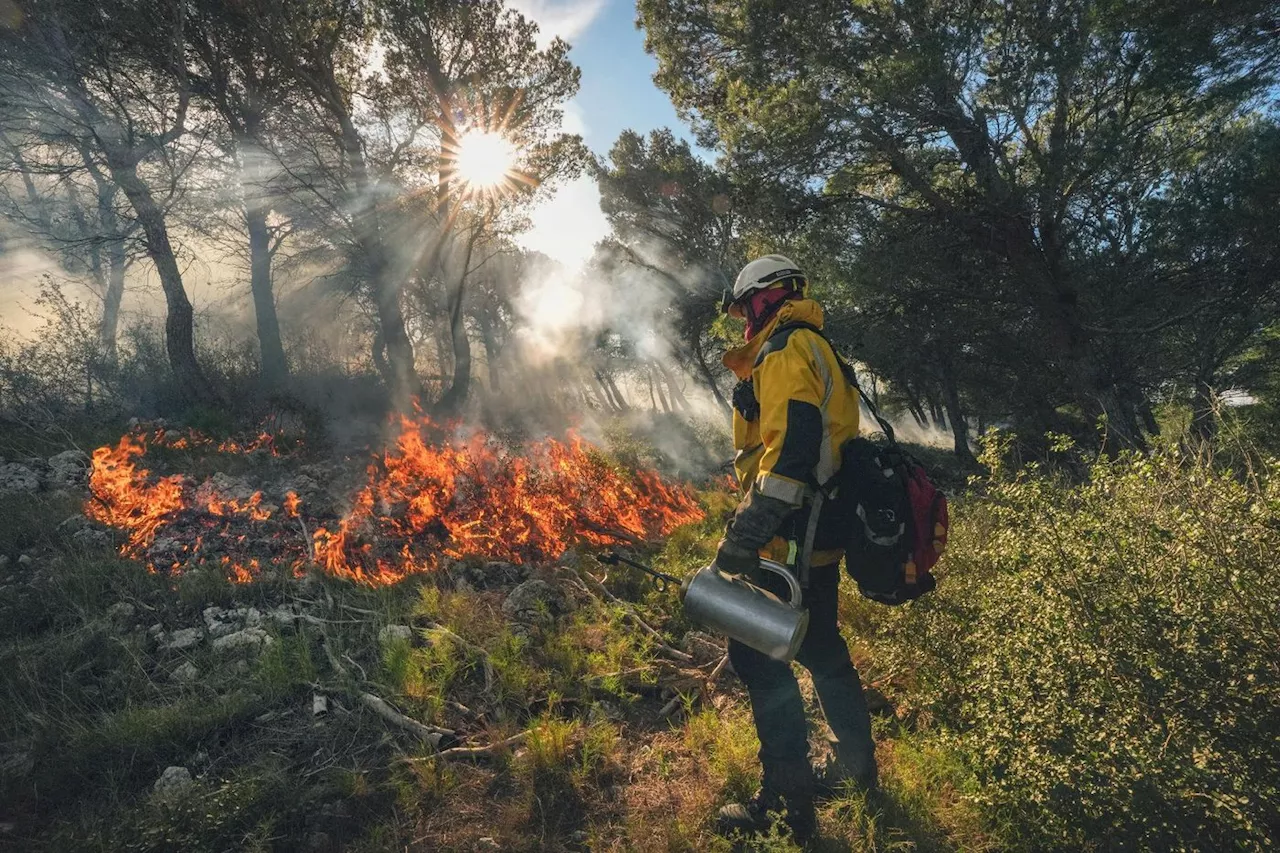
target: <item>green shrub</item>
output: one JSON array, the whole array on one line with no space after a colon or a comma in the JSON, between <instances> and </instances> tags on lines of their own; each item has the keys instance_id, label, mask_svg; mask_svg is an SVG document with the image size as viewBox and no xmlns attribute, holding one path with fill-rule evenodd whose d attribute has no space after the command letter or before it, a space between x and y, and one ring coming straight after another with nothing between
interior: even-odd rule
<instances>
[{"instance_id":1,"label":"green shrub","mask_svg":"<svg viewBox=\"0 0 1280 853\"><path fill-rule=\"evenodd\" d=\"M1000 463L1007 439L989 441L984 461L993 471L980 496L959 503L939 591L909 607L891 610L858 603L852 608L880 667L902 676L902 703L971 765L982 785L974 796L1013 849L1259 849L1275 845L1280 819L1280 592L1273 567L1280 548L1280 463L1271 461L1247 477L1219 468L1203 454L1192 458L1173 448L1151 455L1092 461L1083 484L1036 464L1009 472Z\"/></svg>"}]
</instances>

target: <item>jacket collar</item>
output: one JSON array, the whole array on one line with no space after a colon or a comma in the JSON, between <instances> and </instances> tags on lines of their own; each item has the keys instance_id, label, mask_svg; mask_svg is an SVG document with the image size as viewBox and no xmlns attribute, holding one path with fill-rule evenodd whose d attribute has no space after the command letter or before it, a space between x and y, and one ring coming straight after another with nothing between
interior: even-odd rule
<instances>
[{"instance_id":1,"label":"jacket collar","mask_svg":"<svg viewBox=\"0 0 1280 853\"><path fill-rule=\"evenodd\" d=\"M773 333L780 326L789 323L801 322L808 323L820 329L823 327L823 313L820 305L812 299L789 300L781 306L773 319L767 324L763 330L742 346L727 351L722 359L722 363L740 379L749 378L760 351Z\"/></svg>"}]
</instances>

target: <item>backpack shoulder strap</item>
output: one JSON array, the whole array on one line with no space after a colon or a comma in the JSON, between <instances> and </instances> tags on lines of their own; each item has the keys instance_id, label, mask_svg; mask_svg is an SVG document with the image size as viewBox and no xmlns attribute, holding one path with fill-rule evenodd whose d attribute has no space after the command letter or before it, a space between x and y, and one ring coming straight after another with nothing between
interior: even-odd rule
<instances>
[{"instance_id":1,"label":"backpack shoulder strap","mask_svg":"<svg viewBox=\"0 0 1280 853\"><path fill-rule=\"evenodd\" d=\"M819 327L807 322L798 321L781 325L773 331L761 352L771 349L769 345L780 335L788 335L798 329L806 329L815 333L825 341L832 352L848 384L854 388L885 435L891 445L896 445L896 438L891 424L880 415L876 406L858 383L854 369L841 355ZM787 337L782 337L784 343Z\"/></svg>"}]
</instances>

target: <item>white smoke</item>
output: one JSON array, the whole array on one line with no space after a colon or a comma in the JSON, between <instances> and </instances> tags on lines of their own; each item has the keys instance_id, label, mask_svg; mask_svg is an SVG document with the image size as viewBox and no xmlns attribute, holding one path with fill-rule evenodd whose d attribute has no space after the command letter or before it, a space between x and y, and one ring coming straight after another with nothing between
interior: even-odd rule
<instances>
[{"instance_id":1,"label":"white smoke","mask_svg":"<svg viewBox=\"0 0 1280 853\"><path fill-rule=\"evenodd\" d=\"M28 338L42 328L45 321L37 302L41 289L47 281L56 281L70 300L88 303L98 298L84 282L68 276L55 257L49 253L33 245L26 245L0 253L0 326L22 338Z\"/></svg>"}]
</instances>

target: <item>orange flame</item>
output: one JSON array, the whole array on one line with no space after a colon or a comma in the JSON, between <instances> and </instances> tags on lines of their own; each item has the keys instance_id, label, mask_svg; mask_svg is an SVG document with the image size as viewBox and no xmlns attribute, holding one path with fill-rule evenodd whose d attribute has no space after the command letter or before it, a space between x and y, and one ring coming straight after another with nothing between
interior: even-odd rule
<instances>
[{"instance_id":1,"label":"orange flame","mask_svg":"<svg viewBox=\"0 0 1280 853\"><path fill-rule=\"evenodd\" d=\"M702 512L689 488L668 485L655 473L641 471L630 477L612 467L575 435L567 443L548 438L527 448L524 456L506 453L484 432L434 447L423 438L431 422L403 419L395 448L369 466L367 485L357 493L351 510L334 530L319 528L314 535L315 560L331 574L375 583L394 581L407 574L434 568L441 554L448 557L485 556L521 562L556 558L575 544L602 545L651 538L701 518Z\"/></svg>"},{"instance_id":2,"label":"orange flame","mask_svg":"<svg viewBox=\"0 0 1280 853\"><path fill-rule=\"evenodd\" d=\"M153 542L157 531L167 523L172 515L184 506L184 478L180 475L165 476L152 484L149 470L136 466L136 460L146 452L146 443L141 439L125 435L115 447L105 446L94 451L89 483L93 498L86 507L86 514L107 525L129 531L129 540L121 551L127 555L133 555L143 550Z\"/></svg>"},{"instance_id":3,"label":"orange flame","mask_svg":"<svg viewBox=\"0 0 1280 853\"><path fill-rule=\"evenodd\" d=\"M265 450L274 456L280 456L280 451L276 444L282 440L282 436L263 431L254 438L243 442L230 439L221 442L193 428L174 430L158 427L152 431L147 439L147 444L179 450L210 449L225 453L246 454L261 450Z\"/></svg>"},{"instance_id":4,"label":"orange flame","mask_svg":"<svg viewBox=\"0 0 1280 853\"><path fill-rule=\"evenodd\" d=\"M213 543L240 556L222 555L217 561L235 582L257 578L267 562L281 562L299 576L309 560L330 574L372 584L391 583L413 573L434 570L442 557L483 556L520 562L554 559L576 544L602 545L650 539L703 516L690 488L667 483L654 472L625 473L614 467L575 435L563 442L548 438L525 447L523 456L507 451L485 433L432 444L425 435L439 430L429 420L401 418L401 432L394 446L368 465L366 484L354 494L347 516L326 524L320 519L308 544L283 519L303 519L302 503L295 491L286 493L278 520L259 491L242 500L215 494L198 503L193 485L180 474L157 478L138 464L149 443L143 436L123 436L118 444L94 452L87 515L128 533L122 554L144 560L162 528L176 541L177 560L165 553L168 567L175 573L205 558ZM166 446L193 445L195 432L174 438L158 431L150 437ZM268 546L246 536L250 524L277 538ZM205 440L197 446L223 451L251 446ZM266 547L272 554L245 553Z\"/></svg>"},{"instance_id":5,"label":"orange flame","mask_svg":"<svg viewBox=\"0 0 1280 853\"><path fill-rule=\"evenodd\" d=\"M244 501L233 499L224 500L216 496L210 498L207 505L208 512L216 516L245 515L256 521L268 520L272 515L271 511L261 506L263 496L261 491L257 491Z\"/></svg>"}]
</instances>

